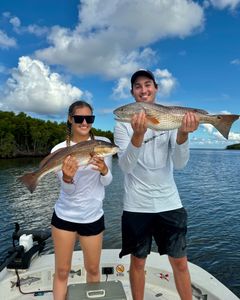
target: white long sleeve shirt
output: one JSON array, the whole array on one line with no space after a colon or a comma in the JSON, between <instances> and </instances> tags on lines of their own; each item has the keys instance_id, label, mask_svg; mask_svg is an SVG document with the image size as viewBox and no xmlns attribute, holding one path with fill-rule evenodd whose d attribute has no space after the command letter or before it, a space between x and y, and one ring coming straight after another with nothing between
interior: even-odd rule
<instances>
[{"instance_id":1,"label":"white long sleeve shirt","mask_svg":"<svg viewBox=\"0 0 240 300\"><path fill-rule=\"evenodd\" d=\"M161 212L181 208L182 204L179 195L173 176L173 168L179 169L184 167L187 163L189 158L189 148L188 141L180 145L176 143L177 130L165 131L156 131L148 129L144 136L144 141L141 147L135 147L131 142L133 131L131 125L126 123L117 122L114 129L114 134L115 144L119 146L120 150L118 153L119 161L119 165L124 174L124 187L123 210L133 212L145 212L150 213Z\"/></svg>"},{"instance_id":2,"label":"white long sleeve shirt","mask_svg":"<svg viewBox=\"0 0 240 300\"><path fill-rule=\"evenodd\" d=\"M62 176L62 170L58 171L57 175L60 181L61 187L59 197L54 208L58 217L64 220L76 223L90 223L99 219L103 214L102 202L105 196L105 187L111 183L112 179L112 175L111 171L112 165L112 156L104 157L104 160L108 168L108 173L103 177L100 172L92 169L93 165L90 164L86 166L79 166L79 167L73 179L74 183L73 184L69 184L63 181ZM57 145L50 151L53 152L67 146L65 141ZM111 142L107 138L95 136L95 139ZM71 145L77 144L72 142L71 141Z\"/></svg>"}]
</instances>

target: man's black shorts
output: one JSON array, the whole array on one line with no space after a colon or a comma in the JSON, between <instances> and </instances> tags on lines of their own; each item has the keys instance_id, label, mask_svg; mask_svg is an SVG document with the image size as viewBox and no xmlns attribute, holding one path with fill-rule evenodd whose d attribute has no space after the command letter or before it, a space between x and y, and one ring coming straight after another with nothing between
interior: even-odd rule
<instances>
[{"instance_id":1,"label":"man's black shorts","mask_svg":"<svg viewBox=\"0 0 240 300\"><path fill-rule=\"evenodd\" d=\"M104 219L104 215L98 220L94 222L90 223L77 223L66 221L58 217L54 211L51 222L51 226L52 225L57 228L60 229L68 231L77 232L79 235L84 236L89 236L96 235L100 233L105 230Z\"/></svg>"},{"instance_id":2,"label":"man's black shorts","mask_svg":"<svg viewBox=\"0 0 240 300\"><path fill-rule=\"evenodd\" d=\"M187 211L183 208L157 213L137 213L124 211L122 217L122 250L119 255L121 257L128 254L131 254L139 258L145 258L151 252L152 239L153 237L158 247L158 251L161 255L166 254L175 258L180 258L186 256L186 251L187 215Z\"/></svg>"}]
</instances>

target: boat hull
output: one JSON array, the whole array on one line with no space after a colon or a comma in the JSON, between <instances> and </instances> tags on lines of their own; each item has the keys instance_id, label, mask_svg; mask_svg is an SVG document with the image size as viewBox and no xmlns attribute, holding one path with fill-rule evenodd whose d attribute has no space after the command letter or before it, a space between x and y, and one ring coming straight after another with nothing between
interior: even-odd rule
<instances>
[{"instance_id":1,"label":"boat hull","mask_svg":"<svg viewBox=\"0 0 240 300\"><path fill-rule=\"evenodd\" d=\"M32 261L29 270L19 270L20 284L20 288L22 292L27 293L34 292L30 294L21 294L17 285L17 278L15 270L11 270L5 269L0 272L0 299L8 300L35 299L42 299L40 300L52 299L52 293L47 291L52 289L52 284L54 273L54 254L45 254L37 257ZM156 300L156 296L160 299L171 300L180 299L177 293L174 281L172 270L166 255L161 256L157 253L152 253L147 257L146 270L146 277L145 300ZM240 299L215 278L210 274L201 268L189 262L189 268L191 276L193 292L193 299L220 300L238 300ZM129 279L129 256L125 256L120 259L119 256L120 249L103 249L101 257L101 282L112 281L120 281L125 291L126 299L132 299L130 290ZM72 262L72 266L68 282L69 285L86 282L86 272L83 266L83 256L81 251L74 251Z\"/></svg>"}]
</instances>

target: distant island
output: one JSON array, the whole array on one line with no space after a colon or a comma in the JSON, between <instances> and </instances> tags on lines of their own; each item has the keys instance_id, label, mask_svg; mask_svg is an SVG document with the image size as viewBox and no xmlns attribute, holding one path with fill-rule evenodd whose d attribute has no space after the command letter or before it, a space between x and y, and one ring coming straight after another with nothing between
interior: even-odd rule
<instances>
[{"instance_id":1,"label":"distant island","mask_svg":"<svg viewBox=\"0 0 240 300\"><path fill-rule=\"evenodd\" d=\"M240 143L237 144L229 145L225 148L228 150L240 150Z\"/></svg>"}]
</instances>

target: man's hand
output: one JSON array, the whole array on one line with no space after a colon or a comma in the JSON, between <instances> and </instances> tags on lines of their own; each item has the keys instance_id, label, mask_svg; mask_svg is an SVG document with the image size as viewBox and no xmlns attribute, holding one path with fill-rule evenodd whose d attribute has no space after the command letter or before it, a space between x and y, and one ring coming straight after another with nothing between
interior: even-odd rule
<instances>
[{"instance_id":1,"label":"man's hand","mask_svg":"<svg viewBox=\"0 0 240 300\"><path fill-rule=\"evenodd\" d=\"M138 114L136 114L132 117L131 124L133 131L134 132L131 140L132 144L136 147L140 147L142 144L144 137L144 135L147 130L147 122L145 112L144 113L143 111Z\"/></svg>"},{"instance_id":2,"label":"man's hand","mask_svg":"<svg viewBox=\"0 0 240 300\"><path fill-rule=\"evenodd\" d=\"M191 112L188 112L184 115L181 126L178 130L177 137L177 143L179 144L183 144L188 138L188 134L198 129L199 123L199 118L195 113Z\"/></svg>"}]
</instances>

